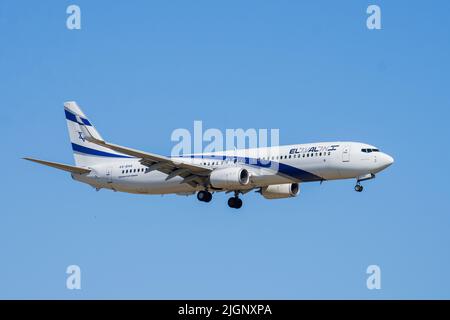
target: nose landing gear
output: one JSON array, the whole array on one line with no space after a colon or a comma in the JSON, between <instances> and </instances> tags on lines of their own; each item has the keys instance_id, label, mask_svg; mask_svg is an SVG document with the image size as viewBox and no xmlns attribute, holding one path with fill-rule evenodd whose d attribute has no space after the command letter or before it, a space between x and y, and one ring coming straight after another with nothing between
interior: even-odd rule
<instances>
[{"instance_id":1,"label":"nose landing gear","mask_svg":"<svg viewBox=\"0 0 450 320\"><path fill-rule=\"evenodd\" d=\"M355 185L355 186L354 188L356 192L362 192L364 188L363 187L359 182Z\"/></svg>"},{"instance_id":2,"label":"nose landing gear","mask_svg":"<svg viewBox=\"0 0 450 320\"><path fill-rule=\"evenodd\" d=\"M361 192L363 191L363 187L361 184L362 181L370 180L375 178L375 174L371 173L369 173L364 175L356 177L356 184L354 188L356 192Z\"/></svg>"}]
</instances>

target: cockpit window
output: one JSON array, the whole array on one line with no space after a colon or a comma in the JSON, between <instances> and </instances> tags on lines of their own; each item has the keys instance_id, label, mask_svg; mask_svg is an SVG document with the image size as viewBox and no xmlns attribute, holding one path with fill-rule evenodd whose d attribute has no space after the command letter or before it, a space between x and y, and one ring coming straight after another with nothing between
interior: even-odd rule
<instances>
[{"instance_id":1,"label":"cockpit window","mask_svg":"<svg viewBox=\"0 0 450 320\"><path fill-rule=\"evenodd\" d=\"M366 153L376 152L379 152L379 149L371 148L365 148L360 150L363 152Z\"/></svg>"}]
</instances>

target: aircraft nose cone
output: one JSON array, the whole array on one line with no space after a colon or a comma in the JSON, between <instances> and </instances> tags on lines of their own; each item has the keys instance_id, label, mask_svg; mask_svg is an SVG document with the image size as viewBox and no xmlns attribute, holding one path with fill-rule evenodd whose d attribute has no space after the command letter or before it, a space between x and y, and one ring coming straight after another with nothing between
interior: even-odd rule
<instances>
[{"instance_id":1,"label":"aircraft nose cone","mask_svg":"<svg viewBox=\"0 0 450 320\"><path fill-rule=\"evenodd\" d=\"M394 162L394 161L393 157L390 156L386 154L386 161L388 166L392 165Z\"/></svg>"},{"instance_id":2,"label":"aircraft nose cone","mask_svg":"<svg viewBox=\"0 0 450 320\"><path fill-rule=\"evenodd\" d=\"M394 158L387 154L382 154L382 156L380 160L380 169L382 170L388 167L394 163Z\"/></svg>"}]
</instances>

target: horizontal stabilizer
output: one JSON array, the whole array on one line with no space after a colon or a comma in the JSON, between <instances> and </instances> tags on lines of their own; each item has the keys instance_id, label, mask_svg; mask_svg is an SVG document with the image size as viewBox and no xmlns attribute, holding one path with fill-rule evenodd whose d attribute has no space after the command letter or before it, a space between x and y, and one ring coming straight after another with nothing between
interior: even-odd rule
<instances>
[{"instance_id":1,"label":"horizontal stabilizer","mask_svg":"<svg viewBox=\"0 0 450 320\"><path fill-rule=\"evenodd\" d=\"M69 172L74 173L81 174L85 174L90 172L91 170L84 168L69 165L53 162L52 162L41 160L30 158L22 158L26 160L27 160L41 164L55 168Z\"/></svg>"}]
</instances>

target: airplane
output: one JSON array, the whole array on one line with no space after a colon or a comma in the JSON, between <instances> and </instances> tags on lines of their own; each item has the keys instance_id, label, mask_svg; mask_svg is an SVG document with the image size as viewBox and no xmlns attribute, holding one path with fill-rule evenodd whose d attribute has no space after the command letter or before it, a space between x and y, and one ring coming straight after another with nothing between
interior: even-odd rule
<instances>
[{"instance_id":1,"label":"airplane","mask_svg":"<svg viewBox=\"0 0 450 320\"><path fill-rule=\"evenodd\" d=\"M359 192L363 191L362 181L373 179L380 172L393 164L394 159L374 146L365 143L340 141L266 147L174 156L165 156L146 152L118 145L105 141L75 101L64 102L64 110L76 166L26 157L23 159L69 172L74 180L87 184L98 190L103 189L136 194L158 194L197 195L198 201L211 202L213 193L222 192L235 194L228 199L228 206L237 209L242 208L242 200L240 196L254 190L267 199L276 199L296 197L300 191L300 183L344 179L356 179L355 191Z\"/></svg>"}]
</instances>

